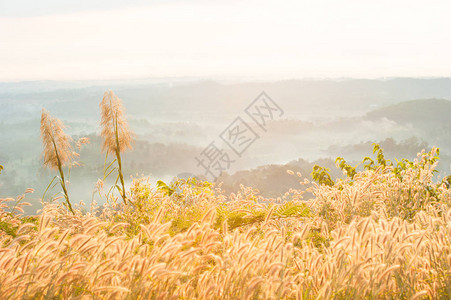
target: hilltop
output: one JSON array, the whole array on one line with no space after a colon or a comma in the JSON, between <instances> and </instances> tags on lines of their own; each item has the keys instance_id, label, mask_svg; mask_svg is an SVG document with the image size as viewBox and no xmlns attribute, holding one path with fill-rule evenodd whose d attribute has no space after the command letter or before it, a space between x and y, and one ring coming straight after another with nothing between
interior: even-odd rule
<instances>
[{"instance_id":1,"label":"hilltop","mask_svg":"<svg viewBox=\"0 0 451 300\"><path fill-rule=\"evenodd\" d=\"M367 113L367 117L372 120L384 117L402 124L410 123L416 126L433 126L437 124L445 125L449 122L451 114L451 101L444 99L420 99L418 100L410 100L387 106Z\"/></svg>"}]
</instances>

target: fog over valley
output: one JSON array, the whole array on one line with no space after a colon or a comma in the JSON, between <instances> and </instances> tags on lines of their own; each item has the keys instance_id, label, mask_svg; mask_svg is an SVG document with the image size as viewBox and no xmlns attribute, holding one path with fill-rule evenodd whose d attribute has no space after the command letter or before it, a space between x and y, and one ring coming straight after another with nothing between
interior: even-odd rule
<instances>
[{"instance_id":1,"label":"fog over valley","mask_svg":"<svg viewBox=\"0 0 451 300\"><path fill-rule=\"evenodd\" d=\"M41 110L43 106L67 126L65 130L76 141L82 137L89 137L90 143L81 147L77 160L80 165L71 168L68 188L74 200L90 203L97 196L93 194L95 181L104 177L105 154L101 149L99 104L104 92L111 89L122 99L129 125L135 136L133 150L125 152L123 160L126 184L130 184L132 177L149 176L153 183L160 179L168 183L176 176L182 174L193 174L205 179L215 180L227 192L236 192L242 184L258 188L263 195L276 198L290 188L297 188L299 183L286 173L287 168L299 171L308 178L315 163L331 168L333 176L342 177L341 171L335 167L335 157L340 156L355 164L372 153L372 143L378 142L390 158L415 158L418 151L436 146L441 149L440 172L449 172L451 157L451 125L448 120L451 112L451 79L445 78L424 79L396 78L373 80L346 79L338 80L227 81L184 78L154 80L93 81L49 81L0 83L0 98L2 107L0 111L0 161L4 167L0 180L1 195L19 195L29 186L37 191L27 199L34 204L29 213L39 208L39 200L55 173L43 167L42 147L39 135ZM256 140L239 156L219 137L238 116L259 136ZM214 141L217 147L229 153L233 161L216 180L208 176L196 159ZM263 91L281 108L281 115L271 116L263 129L244 111ZM57 188L45 194L50 197L57 192Z\"/></svg>"}]
</instances>

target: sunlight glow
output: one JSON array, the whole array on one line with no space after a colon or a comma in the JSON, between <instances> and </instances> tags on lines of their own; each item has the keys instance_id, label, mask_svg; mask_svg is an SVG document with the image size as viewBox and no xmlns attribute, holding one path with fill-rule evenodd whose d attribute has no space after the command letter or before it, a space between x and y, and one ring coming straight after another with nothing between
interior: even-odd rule
<instances>
[{"instance_id":1,"label":"sunlight glow","mask_svg":"<svg viewBox=\"0 0 451 300\"><path fill-rule=\"evenodd\" d=\"M310 1L257 1L249 0L225 2L201 1L182 2L176 1L106 11L100 10L60 13L40 16L0 18L0 81L47 79L118 79L148 77L183 76L242 76L256 78L339 77L430 76L451 76L451 43L446 29L451 27L451 19L448 14L451 8L451 1L433 1L436 5L419 1L334 1L330 0Z\"/></svg>"}]
</instances>

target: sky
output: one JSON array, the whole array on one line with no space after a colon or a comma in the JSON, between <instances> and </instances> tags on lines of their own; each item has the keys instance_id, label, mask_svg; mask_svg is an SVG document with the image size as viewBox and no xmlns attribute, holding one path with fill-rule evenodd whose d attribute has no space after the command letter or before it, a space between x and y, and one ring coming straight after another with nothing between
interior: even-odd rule
<instances>
[{"instance_id":1,"label":"sky","mask_svg":"<svg viewBox=\"0 0 451 300\"><path fill-rule=\"evenodd\" d=\"M96 80L177 77L277 79L318 78L451 77L451 1L355 0L259 0L230 1L198 0L123 1L115 0L81 0L77 1L59 0L0 0L0 81L47 80Z\"/></svg>"}]
</instances>

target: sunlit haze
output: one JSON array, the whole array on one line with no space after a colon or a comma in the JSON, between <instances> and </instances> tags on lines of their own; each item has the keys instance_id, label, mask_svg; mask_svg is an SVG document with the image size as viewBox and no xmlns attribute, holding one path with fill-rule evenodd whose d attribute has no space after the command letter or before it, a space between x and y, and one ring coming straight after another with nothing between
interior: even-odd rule
<instances>
[{"instance_id":1,"label":"sunlit haze","mask_svg":"<svg viewBox=\"0 0 451 300\"><path fill-rule=\"evenodd\" d=\"M421 77L451 76L451 40L446 29L451 28L451 1L335 1L329 0L303 1L131 1L126 4L115 1L81 1L79 6L63 4L58 1L7 1L0 1L0 81L37 80L120 79L158 77L219 77L269 79L341 77L372 78L400 76Z\"/></svg>"}]
</instances>

